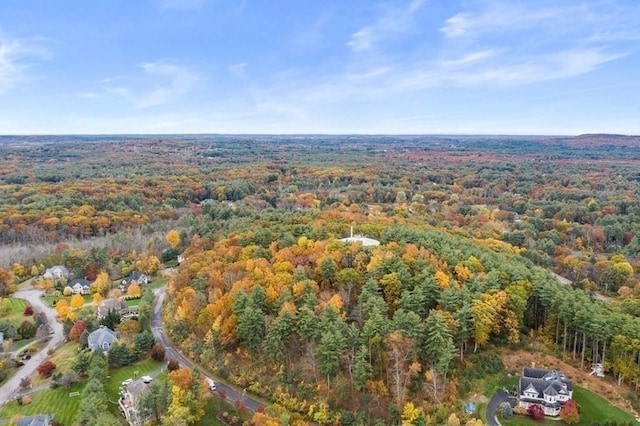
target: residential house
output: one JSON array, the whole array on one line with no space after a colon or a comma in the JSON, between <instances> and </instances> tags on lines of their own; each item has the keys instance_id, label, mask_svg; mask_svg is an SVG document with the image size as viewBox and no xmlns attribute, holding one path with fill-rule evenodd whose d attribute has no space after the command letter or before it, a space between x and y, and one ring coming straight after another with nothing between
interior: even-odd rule
<instances>
[{"instance_id":1,"label":"residential house","mask_svg":"<svg viewBox=\"0 0 640 426\"><path fill-rule=\"evenodd\" d=\"M72 290L73 294L79 294L86 295L90 293L91 282L85 279L75 279L70 281L68 285Z\"/></svg>"},{"instance_id":2,"label":"residential house","mask_svg":"<svg viewBox=\"0 0 640 426\"><path fill-rule=\"evenodd\" d=\"M68 279L70 275L69 270L65 266L57 265L47 269L43 275L44 278L52 280L56 280L64 278L64 279Z\"/></svg>"},{"instance_id":3,"label":"residential house","mask_svg":"<svg viewBox=\"0 0 640 426\"><path fill-rule=\"evenodd\" d=\"M149 383L146 383L140 378L125 385L120 397L119 402L120 411L122 412L129 425L134 426L141 426L144 420L139 415L137 411L137 403L142 395L148 387Z\"/></svg>"},{"instance_id":4,"label":"residential house","mask_svg":"<svg viewBox=\"0 0 640 426\"><path fill-rule=\"evenodd\" d=\"M99 328L89 334L87 342L89 349L94 350L100 350L104 352L107 352L112 344L118 341L118 335L112 330L104 326L100 326Z\"/></svg>"},{"instance_id":5,"label":"residential house","mask_svg":"<svg viewBox=\"0 0 640 426\"><path fill-rule=\"evenodd\" d=\"M113 310L120 316L127 314L129 311L126 301L122 297L117 299L107 299L102 301L99 305L97 309L97 318L102 319L106 317L109 311Z\"/></svg>"},{"instance_id":6,"label":"residential house","mask_svg":"<svg viewBox=\"0 0 640 426\"><path fill-rule=\"evenodd\" d=\"M567 379L564 373L558 371L533 368L524 368L523 374L520 378L518 388L518 405L526 409L535 404L541 406L546 416L558 416L562 407L572 396L573 385L571 381Z\"/></svg>"},{"instance_id":7,"label":"residential house","mask_svg":"<svg viewBox=\"0 0 640 426\"><path fill-rule=\"evenodd\" d=\"M129 286L135 282L140 286L148 284L150 280L150 278L147 274L138 272L132 272L126 277L122 280L120 286L120 290L125 294Z\"/></svg>"},{"instance_id":8,"label":"residential house","mask_svg":"<svg viewBox=\"0 0 640 426\"><path fill-rule=\"evenodd\" d=\"M53 424L54 414L40 414L42 415L30 416L26 416L21 418L16 421L16 426L49 426Z\"/></svg>"}]
</instances>

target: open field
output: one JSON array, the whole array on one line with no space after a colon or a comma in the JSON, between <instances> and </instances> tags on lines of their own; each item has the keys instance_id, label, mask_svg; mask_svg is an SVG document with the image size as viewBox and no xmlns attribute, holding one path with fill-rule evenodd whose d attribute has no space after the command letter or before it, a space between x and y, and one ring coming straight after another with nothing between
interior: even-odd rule
<instances>
[{"instance_id":1,"label":"open field","mask_svg":"<svg viewBox=\"0 0 640 426\"><path fill-rule=\"evenodd\" d=\"M24 316L24 310L28 303L26 300L17 298L10 298L11 304L12 305L10 313L0 319L0 320L4 321L8 321L12 324L17 328L24 320L28 320L33 323L33 316Z\"/></svg>"}]
</instances>

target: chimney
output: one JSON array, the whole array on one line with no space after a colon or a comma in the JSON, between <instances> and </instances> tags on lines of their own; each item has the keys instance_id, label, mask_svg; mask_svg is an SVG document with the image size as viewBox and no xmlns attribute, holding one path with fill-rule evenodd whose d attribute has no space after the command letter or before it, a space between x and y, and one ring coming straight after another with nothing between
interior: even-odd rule
<instances>
[{"instance_id":1,"label":"chimney","mask_svg":"<svg viewBox=\"0 0 640 426\"><path fill-rule=\"evenodd\" d=\"M353 226L351 226L350 230L351 228L351 233L350 237L353 238Z\"/></svg>"},{"instance_id":2,"label":"chimney","mask_svg":"<svg viewBox=\"0 0 640 426\"><path fill-rule=\"evenodd\" d=\"M531 368L536 368L536 365L534 361L532 361L531 364Z\"/></svg>"}]
</instances>

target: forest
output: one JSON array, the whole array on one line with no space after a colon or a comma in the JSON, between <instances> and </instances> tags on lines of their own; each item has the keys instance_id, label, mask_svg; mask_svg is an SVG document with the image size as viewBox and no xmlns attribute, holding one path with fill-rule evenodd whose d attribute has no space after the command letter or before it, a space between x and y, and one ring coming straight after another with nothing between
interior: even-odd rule
<instances>
[{"instance_id":1,"label":"forest","mask_svg":"<svg viewBox=\"0 0 640 426\"><path fill-rule=\"evenodd\" d=\"M640 200L640 138L605 135L585 135L573 138L486 136L201 136L0 137L0 294L9 295L18 281L68 258L84 276L105 269L114 280L134 267L153 271L150 258L167 263L182 261L167 289L170 296L163 317L172 338L193 358L224 379L274 403L267 412L256 414L264 425L289 412L293 419L321 424L443 424L482 374L502 369L494 348L526 349L537 340L582 369L601 362L615 383L637 390L640 379ZM352 231L381 242L377 247L339 241ZM174 228L176 240L168 247L162 237ZM559 281L554 273L566 278L569 285Z\"/></svg>"}]
</instances>

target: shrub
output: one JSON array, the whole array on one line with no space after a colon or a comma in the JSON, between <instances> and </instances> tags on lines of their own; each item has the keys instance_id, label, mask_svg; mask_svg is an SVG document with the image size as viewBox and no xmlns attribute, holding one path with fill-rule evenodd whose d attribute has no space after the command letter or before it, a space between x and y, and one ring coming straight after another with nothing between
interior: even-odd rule
<instances>
[{"instance_id":1,"label":"shrub","mask_svg":"<svg viewBox=\"0 0 640 426\"><path fill-rule=\"evenodd\" d=\"M31 387L31 381L30 377L25 377L21 379L19 385L20 389L25 390Z\"/></svg>"},{"instance_id":2,"label":"shrub","mask_svg":"<svg viewBox=\"0 0 640 426\"><path fill-rule=\"evenodd\" d=\"M534 404L530 406L529 406L527 410L527 413L532 420L537 421L543 420L545 416L543 408L539 405L538 404Z\"/></svg>"},{"instance_id":3,"label":"shrub","mask_svg":"<svg viewBox=\"0 0 640 426\"><path fill-rule=\"evenodd\" d=\"M501 413L502 418L507 420L512 418L513 416L513 410L511 406L508 402L506 402L502 404Z\"/></svg>"},{"instance_id":4,"label":"shrub","mask_svg":"<svg viewBox=\"0 0 640 426\"><path fill-rule=\"evenodd\" d=\"M165 349L163 345L159 343L157 343L151 348L150 355L153 360L154 360L159 362L164 360L165 358Z\"/></svg>"},{"instance_id":5,"label":"shrub","mask_svg":"<svg viewBox=\"0 0 640 426\"><path fill-rule=\"evenodd\" d=\"M178 360L174 358L170 358L168 362L167 369L169 371L174 371L179 369L180 367L179 362Z\"/></svg>"},{"instance_id":6,"label":"shrub","mask_svg":"<svg viewBox=\"0 0 640 426\"><path fill-rule=\"evenodd\" d=\"M569 399L560 410L560 417L564 423L570 424L574 424L580 422L580 418L577 405L574 400Z\"/></svg>"},{"instance_id":7,"label":"shrub","mask_svg":"<svg viewBox=\"0 0 640 426\"><path fill-rule=\"evenodd\" d=\"M47 360L38 366L37 369L38 372L42 377L47 378L51 376L56 368L56 364L49 360Z\"/></svg>"},{"instance_id":8,"label":"shrub","mask_svg":"<svg viewBox=\"0 0 640 426\"><path fill-rule=\"evenodd\" d=\"M27 305L24 310L24 315L26 316L30 316L34 314L34 311L32 306L31 305Z\"/></svg>"}]
</instances>

